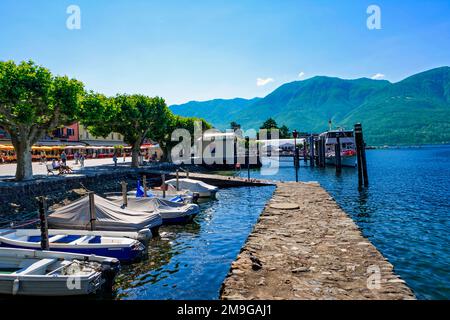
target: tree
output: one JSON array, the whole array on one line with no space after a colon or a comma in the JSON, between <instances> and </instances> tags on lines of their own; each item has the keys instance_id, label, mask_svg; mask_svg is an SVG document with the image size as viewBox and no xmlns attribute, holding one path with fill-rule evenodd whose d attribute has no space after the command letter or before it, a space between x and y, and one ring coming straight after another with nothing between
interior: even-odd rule
<instances>
[{"instance_id":1,"label":"tree","mask_svg":"<svg viewBox=\"0 0 450 320\"><path fill-rule=\"evenodd\" d=\"M80 121L90 133L97 137L107 137L113 130L113 126L117 120L118 109L114 103L114 98L109 98L102 94L95 93L91 91L84 97L80 112Z\"/></svg>"},{"instance_id":2,"label":"tree","mask_svg":"<svg viewBox=\"0 0 450 320\"><path fill-rule=\"evenodd\" d=\"M279 135L280 139L287 139L291 138L291 134L288 127L285 125L284 125L279 128Z\"/></svg>"},{"instance_id":3,"label":"tree","mask_svg":"<svg viewBox=\"0 0 450 320\"><path fill-rule=\"evenodd\" d=\"M274 129L278 129L277 123L276 122L273 118L270 118L266 120L260 128L261 129L268 129L266 130Z\"/></svg>"},{"instance_id":4,"label":"tree","mask_svg":"<svg viewBox=\"0 0 450 320\"><path fill-rule=\"evenodd\" d=\"M152 98L142 95L118 95L112 98L108 98L103 95L91 92L85 97L81 113L82 117L82 122L92 134L99 136L106 136L112 132L116 132L122 134L124 138L124 142L130 145L132 149L132 167L138 167L139 163L140 147L145 139L147 138L157 141L165 135L170 117L171 113L163 98L157 97Z\"/></svg>"},{"instance_id":5,"label":"tree","mask_svg":"<svg viewBox=\"0 0 450 320\"><path fill-rule=\"evenodd\" d=\"M230 128L234 131L241 129L241 125L234 121L233 120L230 124Z\"/></svg>"},{"instance_id":6,"label":"tree","mask_svg":"<svg viewBox=\"0 0 450 320\"><path fill-rule=\"evenodd\" d=\"M202 131L204 131L213 128L210 124L203 119L194 117L184 117L172 114L170 118L169 122L165 136L158 140L160 146L163 151L165 161L171 161L171 149L180 141L171 141L171 135L174 130L179 129L186 129L191 135L191 142L193 142L194 136L195 122L201 122Z\"/></svg>"},{"instance_id":7,"label":"tree","mask_svg":"<svg viewBox=\"0 0 450 320\"><path fill-rule=\"evenodd\" d=\"M16 181L31 179L33 175L32 166L31 148L44 134L64 125L69 125L75 121L78 113L79 107L84 91L84 85L77 80L66 77L53 76L49 70L32 62L22 62L17 65L12 61L0 62L0 124L10 135L17 156Z\"/></svg>"},{"instance_id":8,"label":"tree","mask_svg":"<svg viewBox=\"0 0 450 320\"><path fill-rule=\"evenodd\" d=\"M118 109L116 121L113 126L114 132L118 132L124 136L124 141L130 145L132 149L132 167L138 167L139 163L140 147L146 138L155 139L159 139L166 131L169 118L171 113L164 100L159 97L155 97L151 98L143 95L119 95L115 97L115 104Z\"/></svg>"}]
</instances>

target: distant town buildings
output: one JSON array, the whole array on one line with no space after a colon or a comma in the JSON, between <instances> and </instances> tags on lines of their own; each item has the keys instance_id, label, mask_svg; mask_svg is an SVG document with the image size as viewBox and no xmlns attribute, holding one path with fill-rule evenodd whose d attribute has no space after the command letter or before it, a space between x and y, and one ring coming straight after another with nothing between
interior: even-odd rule
<instances>
[{"instance_id":1,"label":"distant town buildings","mask_svg":"<svg viewBox=\"0 0 450 320\"><path fill-rule=\"evenodd\" d=\"M45 135L45 136L35 144L38 146L66 146L75 145L98 146L112 147L122 145L124 145L123 136L117 133L112 133L105 137L98 137L91 135L84 126L78 123L74 123L74 124L57 129L50 133ZM11 144L11 140L9 135L0 125L0 144L7 145Z\"/></svg>"}]
</instances>

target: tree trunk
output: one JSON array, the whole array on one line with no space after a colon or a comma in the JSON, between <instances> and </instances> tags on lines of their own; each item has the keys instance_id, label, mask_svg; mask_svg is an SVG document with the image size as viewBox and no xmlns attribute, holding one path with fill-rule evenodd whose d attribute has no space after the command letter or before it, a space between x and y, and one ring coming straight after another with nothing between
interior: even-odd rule
<instances>
[{"instance_id":1,"label":"tree trunk","mask_svg":"<svg viewBox=\"0 0 450 320\"><path fill-rule=\"evenodd\" d=\"M131 166L136 168L139 167L140 146L140 141L135 143L132 146L132 159Z\"/></svg>"},{"instance_id":2,"label":"tree trunk","mask_svg":"<svg viewBox=\"0 0 450 320\"><path fill-rule=\"evenodd\" d=\"M31 142L27 140L23 141L16 141L14 144L15 149L17 158L16 177L16 181L29 180L33 178L32 162L31 147Z\"/></svg>"},{"instance_id":3,"label":"tree trunk","mask_svg":"<svg viewBox=\"0 0 450 320\"><path fill-rule=\"evenodd\" d=\"M171 162L170 146L161 146L161 143L160 146L163 152L161 159L162 162Z\"/></svg>"}]
</instances>

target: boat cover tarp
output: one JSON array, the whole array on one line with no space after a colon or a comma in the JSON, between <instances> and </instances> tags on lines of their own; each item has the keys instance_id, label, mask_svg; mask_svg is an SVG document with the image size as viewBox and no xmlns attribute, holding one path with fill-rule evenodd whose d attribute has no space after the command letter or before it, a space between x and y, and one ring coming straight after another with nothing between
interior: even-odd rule
<instances>
[{"instance_id":1,"label":"boat cover tarp","mask_svg":"<svg viewBox=\"0 0 450 320\"><path fill-rule=\"evenodd\" d=\"M131 210L127 208L124 209L112 202L94 194L94 199L96 218L95 226L97 230L124 231L138 231L146 228L150 229L162 225L162 220L161 215L156 212L142 212ZM84 197L74 202L57 209L53 213L49 215L48 220L49 226L58 228L75 229L90 229L90 212L89 197Z\"/></svg>"},{"instance_id":2,"label":"boat cover tarp","mask_svg":"<svg viewBox=\"0 0 450 320\"><path fill-rule=\"evenodd\" d=\"M148 212L152 212L159 213L163 219L167 219L181 217L187 215L195 214L199 212L199 207L195 204L187 204L175 202L168 200L157 198L128 198L127 203L128 201L127 208L134 211ZM122 205L122 197L117 197L113 202L117 205Z\"/></svg>"},{"instance_id":3,"label":"boat cover tarp","mask_svg":"<svg viewBox=\"0 0 450 320\"><path fill-rule=\"evenodd\" d=\"M168 200L175 202L179 202L183 203L184 201L183 197L180 196L182 195L189 196L189 190L177 191L175 187L171 185L168 185L168 190L166 191L166 195L171 196L173 197ZM145 188L141 185L140 180L137 180L137 188L135 193L135 197L138 198L144 197L145 193ZM149 189L151 190L147 190L147 197L157 197L163 195L163 191L161 190L157 190Z\"/></svg>"},{"instance_id":4,"label":"boat cover tarp","mask_svg":"<svg viewBox=\"0 0 450 320\"><path fill-rule=\"evenodd\" d=\"M201 181L187 178L182 178L184 179L179 179L179 188L182 189L186 189L190 191L195 193L206 192L213 192L218 190L219 189L215 186L210 185ZM168 184L174 186L176 186L176 179L172 179L165 182Z\"/></svg>"}]
</instances>

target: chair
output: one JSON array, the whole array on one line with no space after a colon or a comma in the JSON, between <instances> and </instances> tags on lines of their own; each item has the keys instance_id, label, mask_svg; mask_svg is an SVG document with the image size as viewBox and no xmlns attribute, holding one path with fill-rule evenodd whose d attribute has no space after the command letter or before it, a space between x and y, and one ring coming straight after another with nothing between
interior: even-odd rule
<instances>
[{"instance_id":1,"label":"chair","mask_svg":"<svg viewBox=\"0 0 450 320\"><path fill-rule=\"evenodd\" d=\"M48 164L46 165L47 171L47 175L51 175L50 174L54 175L56 170L57 169L54 169L52 164Z\"/></svg>"}]
</instances>

